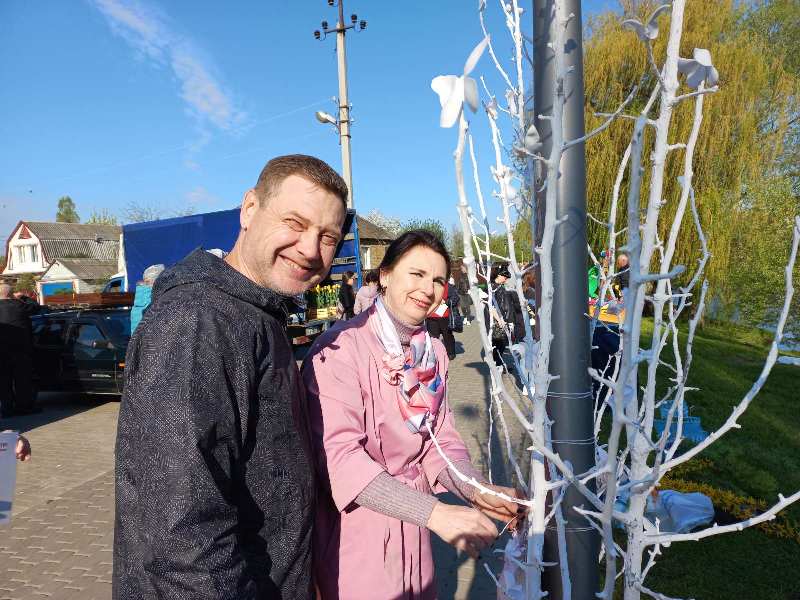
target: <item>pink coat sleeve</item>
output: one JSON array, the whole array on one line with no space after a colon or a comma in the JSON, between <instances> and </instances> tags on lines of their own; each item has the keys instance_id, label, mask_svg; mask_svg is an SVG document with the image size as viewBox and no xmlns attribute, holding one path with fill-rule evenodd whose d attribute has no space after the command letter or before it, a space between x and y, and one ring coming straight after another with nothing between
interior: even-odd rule
<instances>
[{"instance_id":1,"label":"pink coat sleeve","mask_svg":"<svg viewBox=\"0 0 800 600\"><path fill-rule=\"evenodd\" d=\"M307 391L314 446L323 476L327 473L334 503L340 511L345 510L371 481L385 469L368 455L365 449L367 438L365 427L365 406L362 398L356 366L359 362L353 354L355 341L343 331L328 344L317 351L304 362L302 372Z\"/></svg>"},{"instance_id":2,"label":"pink coat sleeve","mask_svg":"<svg viewBox=\"0 0 800 600\"><path fill-rule=\"evenodd\" d=\"M446 388L445 400L437 420L437 425L434 429L434 433L439 444L452 463L463 460L470 461L470 455L462 439L455 426L454 417L447 396L448 391ZM422 467L429 484L435 493L449 491L438 482L439 474L448 467L446 461L441 457L432 440L428 440L428 450L422 458ZM440 363L440 367L446 383L449 363L442 343L438 340L433 340Z\"/></svg>"}]
</instances>

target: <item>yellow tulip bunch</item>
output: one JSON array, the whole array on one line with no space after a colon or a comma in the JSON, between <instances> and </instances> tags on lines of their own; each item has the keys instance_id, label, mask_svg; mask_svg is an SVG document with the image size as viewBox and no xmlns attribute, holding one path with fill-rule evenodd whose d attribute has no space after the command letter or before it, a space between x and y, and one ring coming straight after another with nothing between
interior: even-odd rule
<instances>
[{"instance_id":1,"label":"yellow tulip bunch","mask_svg":"<svg viewBox=\"0 0 800 600\"><path fill-rule=\"evenodd\" d=\"M308 292L308 306L312 308L325 308L335 306L338 298L338 286L334 285L318 285Z\"/></svg>"}]
</instances>

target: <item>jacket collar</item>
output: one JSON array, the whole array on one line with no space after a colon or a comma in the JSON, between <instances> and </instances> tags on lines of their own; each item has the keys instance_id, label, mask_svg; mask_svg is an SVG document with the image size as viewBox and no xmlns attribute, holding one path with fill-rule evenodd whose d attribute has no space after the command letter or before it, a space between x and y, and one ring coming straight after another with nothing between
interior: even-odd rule
<instances>
[{"instance_id":1,"label":"jacket collar","mask_svg":"<svg viewBox=\"0 0 800 600\"><path fill-rule=\"evenodd\" d=\"M153 300L175 286L196 283L204 283L215 287L224 293L269 312L278 314L285 317L299 307L299 299L283 295L271 289L259 286L220 258L199 247L178 263L160 275L153 286Z\"/></svg>"}]
</instances>

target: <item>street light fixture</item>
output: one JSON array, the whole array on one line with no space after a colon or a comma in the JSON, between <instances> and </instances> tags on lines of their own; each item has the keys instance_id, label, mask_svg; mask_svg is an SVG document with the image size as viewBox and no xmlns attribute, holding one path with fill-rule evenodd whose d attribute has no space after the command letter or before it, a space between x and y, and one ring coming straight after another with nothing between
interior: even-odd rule
<instances>
[{"instance_id":1,"label":"street light fixture","mask_svg":"<svg viewBox=\"0 0 800 600\"><path fill-rule=\"evenodd\" d=\"M321 123L326 124L330 124L339 129L339 124L335 117L326 112L322 111L316 111L315 116L317 120Z\"/></svg>"},{"instance_id":2,"label":"street light fixture","mask_svg":"<svg viewBox=\"0 0 800 600\"><path fill-rule=\"evenodd\" d=\"M326 39L328 34L336 34L336 44L338 68L339 89L338 108L338 118L321 111L316 112L315 117L320 123L333 125L337 129L342 150L342 174L348 186L348 208L353 208L353 195L350 141L350 125L352 121L350 117L350 106L348 100L345 36L348 29L355 31L363 31L367 25L366 19L359 22L357 14L350 14L350 24L345 24L343 0L338 0L338 17L335 27L330 28L327 21L321 21L321 30L314 30L314 36L317 40ZM336 0L328 0L328 5L332 7L337 4Z\"/></svg>"}]
</instances>

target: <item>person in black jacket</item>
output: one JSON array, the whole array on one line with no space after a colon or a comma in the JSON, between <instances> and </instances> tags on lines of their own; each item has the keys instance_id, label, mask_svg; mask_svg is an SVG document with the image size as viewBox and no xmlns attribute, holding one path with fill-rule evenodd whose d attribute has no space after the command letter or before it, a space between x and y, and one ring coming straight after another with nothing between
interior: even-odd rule
<instances>
[{"instance_id":1,"label":"person in black jacket","mask_svg":"<svg viewBox=\"0 0 800 600\"><path fill-rule=\"evenodd\" d=\"M0 284L0 354L0 415L6 417L31 414L39 411L35 404L35 395L33 385L33 352L31 316L37 313L39 309L38 303L26 297L15 298L10 285Z\"/></svg>"},{"instance_id":2,"label":"person in black jacket","mask_svg":"<svg viewBox=\"0 0 800 600\"><path fill-rule=\"evenodd\" d=\"M510 333L512 344L523 340L525 333L522 309L515 293L509 291L504 287L510 276L507 266L502 265L493 268L492 288L494 303L494 310L490 311L488 304L484 307L484 317L493 346L493 357L497 366L504 366L503 355L509 344L505 330Z\"/></svg>"},{"instance_id":3,"label":"person in black jacket","mask_svg":"<svg viewBox=\"0 0 800 600\"><path fill-rule=\"evenodd\" d=\"M307 409L296 363L286 332L287 308L293 298L319 283L328 272L342 234L348 186L326 163L307 155L277 157L266 165L255 187L245 193L240 214L241 229L233 250L223 259L199 249L160 275L154 286L152 303L132 337L126 355L125 386L119 414L116 454L116 504L112 595L114 599L310 600L314 597L311 575L311 539L315 497L315 481Z\"/></svg>"},{"instance_id":4,"label":"person in black jacket","mask_svg":"<svg viewBox=\"0 0 800 600\"><path fill-rule=\"evenodd\" d=\"M338 301L341 307L343 320L347 320L354 317L355 294L353 288L356 281L356 276L354 272L350 271L346 271L343 275L338 294Z\"/></svg>"}]
</instances>

